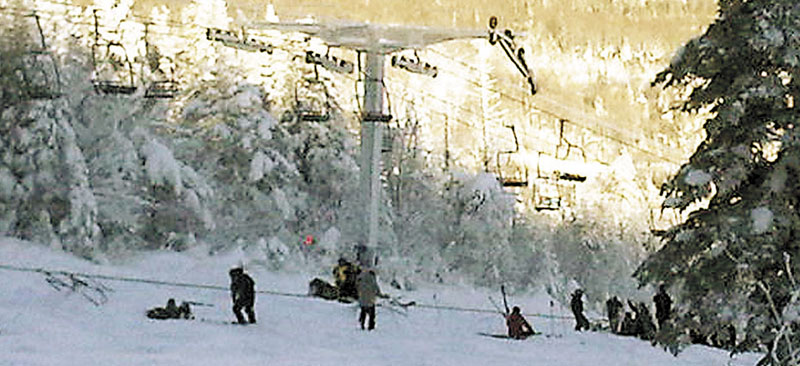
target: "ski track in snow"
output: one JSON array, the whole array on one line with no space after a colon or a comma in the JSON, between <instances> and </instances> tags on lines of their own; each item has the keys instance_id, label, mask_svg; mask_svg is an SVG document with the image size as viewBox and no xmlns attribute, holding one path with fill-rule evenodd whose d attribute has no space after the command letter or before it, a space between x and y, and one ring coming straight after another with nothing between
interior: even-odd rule
<instances>
[{"instance_id":1,"label":"ski track in snow","mask_svg":"<svg viewBox=\"0 0 800 366\"><path fill-rule=\"evenodd\" d=\"M528 316L534 327L545 334L521 342L478 336L478 332L505 333L504 320L497 314L461 312L410 307L405 315L382 308L377 308L377 330L370 332L362 331L357 324L358 309L356 304L342 304L315 299L257 294L256 306L258 324L245 326L227 324L234 319L228 291L164 286L129 282L101 281L113 289L104 305L95 306L75 292L57 291L46 282L41 273L0 270L0 365L192 365L306 365L310 366L345 365L463 366L468 365L545 365L549 366L612 365L754 365L759 355L749 354L730 359L726 351L693 345L676 357L641 340L602 333L575 333L571 321L556 321ZM0 264L223 286L228 286L227 270L240 259L230 256L207 257L193 253L154 253L131 259L126 264L97 265L42 247L0 237ZM428 286L417 291L400 293L381 282L383 291L422 303L491 309L487 291L456 287ZM286 274L248 268L257 289L304 293L313 274ZM193 306L196 320L150 320L143 315L147 309L165 304L169 297L212 304L213 307ZM520 305L524 312L547 313L549 300L543 296L512 296L510 305ZM568 315L566 309L560 307L555 314Z\"/></svg>"}]
</instances>

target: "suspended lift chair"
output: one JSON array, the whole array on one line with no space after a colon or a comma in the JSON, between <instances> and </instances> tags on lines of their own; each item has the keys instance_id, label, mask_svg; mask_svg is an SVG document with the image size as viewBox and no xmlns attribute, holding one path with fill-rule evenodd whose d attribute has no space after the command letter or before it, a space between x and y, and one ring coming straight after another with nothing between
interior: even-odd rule
<instances>
[{"instance_id":1,"label":"suspended lift chair","mask_svg":"<svg viewBox=\"0 0 800 366\"><path fill-rule=\"evenodd\" d=\"M295 85L295 104L294 111L299 121L306 122L325 122L330 119L332 107L326 84L317 78L305 78ZM301 91L306 95L300 96Z\"/></svg>"},{"instance_id":2,"label":"suspended lift chair","mask_svg":"<svg viewBox=\"0 0 800 366\"><path fill-rule=\"evenodd\" d=\"M537 174L533 184L533 201L534 207L537 211L550 210L560 210L571 205L575 198L575 182L585 182L586 177L578 174L562 172L558 170L554 170L547 173L542 171L541 166L541 158L543 153L540 151L537 161Z\"/></svg>"},{"instance_id":3,"label":"suspended lift chair","mask_svg":"<svg viewBox=\"0 0 800 366\"><path fill-rule=\"evenodd\" d=\"M101 94L128 95L133 94L137 89L134 83L134 76L133 67L128 57L126 49L121 43L114 41L103 43L100 42L99 24L96 8L93 12L95 31L95 41L92 46L92 62L93 68L92 83L96 92ZM121 74L127 74L127 82L118 76ZM106 50L101 56L100 49Z\"/></svg>"},{"instance_id":4,"label":"suspended lift chair","mask_svg":"<svg viewBox=\"0 0 800 366\"><path fill-rule=\"evenodd\" d=\"M151 75L158 75L157 79L149 82L145 91L145 98L151 98L167 99L174 98L180 90L179 85L174 79L175 71L174 66L175 64L172 58L160 55L156 47L150 44L148 38L148 32L149 24L145 24L145 32L144 36L146 53L145 57ZM167 61L173 66L168 73L163 71L161 67L162 59Z\"/></svg>"},{"instance_id":5,"label":"suspended lift chair","mask_svg":"<svg viewBox=\"0 0 800 366\"><path fill-rule=\"evenodd\" d=\"M516 187L514 188L526 187L529 185L528 172L526 167L520 167L513 163L511 156L518 153L520 149L518 139L514 125L505 125L504 127L509 128L513 134L515 147L514 150L498 151L496 157L496 170L499 181L503 187ZM506 156L504 160L503 156Z\"/></svg>"},{"instance_id":6,"label":"suspended lift chair","mask_svg":"<svg viewBox=\"0 0 800 366\"><path fill-rule=\"evenodd\" d=\"M52 53L48 50L39 17L35 12L26 16L34 18L40 41L40 47L27 50L23 58L23 66L20 70L19 76L22 86L22 97L30 99L53 99L61 96L61 90L60 75L56 60Z\"/></svg>"}]
</instances>

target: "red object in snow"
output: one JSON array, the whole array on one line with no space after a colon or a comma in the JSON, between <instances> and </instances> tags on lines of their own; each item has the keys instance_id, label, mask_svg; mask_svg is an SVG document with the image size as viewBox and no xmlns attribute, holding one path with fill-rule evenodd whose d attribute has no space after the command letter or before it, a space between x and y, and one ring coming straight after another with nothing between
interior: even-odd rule
<instances>
[{"instance_id":1,"label":"red object in snow","mask_svg":"<svg viewBox=\"0 0 800 366\"><path fill-rule=\"evenodd\" d=\"M312 235L307 235L304 241L304 244L309 246L314 244L314 239Z\"/></svg>"}]
</instances>

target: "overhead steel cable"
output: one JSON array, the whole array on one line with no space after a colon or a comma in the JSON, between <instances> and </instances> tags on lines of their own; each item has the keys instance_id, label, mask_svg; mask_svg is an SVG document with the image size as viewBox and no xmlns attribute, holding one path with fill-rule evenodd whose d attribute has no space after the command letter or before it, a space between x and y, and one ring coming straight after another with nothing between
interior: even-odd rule
<instances>
[{"instance_id":1,"label":"overhead steel cable","mask_svg":"<svg viewBox=\"0 0 800 366\"><path fill-rule=\"evenodd\" d=\"M43 275L58 274L68 276L75 276L103 280L134 283L139 283L149 285L178 287L217 291L230 291L230 287L225 286L168 281L142 278L117 276L87 273L72 271L49 269L38 267L27 267L4 264L0 264L0 269L12 271L45 274ZM408 305L402 306L406 308L412 307L424 309L430 309L462 312L485 313L497 313L497 310L456 306L452 305L434 305L421 303L414 301ZM256 290L255 293L277 296L300 298L318 298L308 294L296 293L272 290ZM573 319L573 317L565 316L559 316L537 313L527 313L523 315L535 317L563 319ZM384 306L393 306L385 304L378 304Z\"/></svg>"}]
</instances>

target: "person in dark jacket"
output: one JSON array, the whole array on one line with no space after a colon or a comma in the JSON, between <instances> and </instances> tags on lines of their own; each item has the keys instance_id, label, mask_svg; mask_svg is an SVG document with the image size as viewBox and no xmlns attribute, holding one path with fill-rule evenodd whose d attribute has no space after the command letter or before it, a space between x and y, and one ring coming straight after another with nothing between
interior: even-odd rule
<instances>
[{"instance_id":1,"label":"person in dark jacket","mask_svg":"<svg viewBox=\"0 0 800 366\"><path fill-rule=\"evenodd\" d=\"M584 329L589 330L590 326L588 319L584 316L583 311L583 303L582 299L583 291L582 289L577 289L572 295L570 305L571 309L576 320L575 330L580 331Z\"/></svg>"},{"instance_id":2,"label":"person in dark jacket","mask_svg":"<svg viewBox=\"0 0 800 366\"><path fill-rule=\"evenodd\" d=\"M636 322L633 317L632 313L626 310L623 320L621 321L619 333L620 335L631 336L637 336L637 327Z\"/></svg>"},{"instance_id":3,"label":"person in dark jacket","mask_svg":"<svg viewBox=\"0 0 800 366\"><path fill-rule=\"evenodd\" d=\"M606 307L609 324L611 332L616 334L620 332L622 310L625 306L623 304L617 296L613 296L606 301Z\"/></svg>"},{"instance_id":4,"label":"person in dark jacket","mask_svg":"<svg viewBox=\"0 0 800 366\"><path fill-rule=\"evenodd\" d=\"M652 320L650 311L644 302L639 302L638 305L633 303L629 300L628 301L629 305L634 312L636 328L636 335L643 340L652 340L655 336L656 330L655 325Z\"/></svg>"},{"instance_id":5,"label":"person in dark jacket","mask_svg":"<svg viewBox=\"0 0 800 366\"><path fill-rule=\"evenodd\" d=\"M519 306L514 306L511 313L506 318L506 324L508 328L508 336L513 339L524 339L536 333L535 332L532 327L522 315Z\"/></svg>"},{"instance_id":6,"label":"person in dark jacket","mask_svg":"<svg viewBox=\"0 0 800 366\"><path fill-rule=\"evenodd\" d=\"M660 284L658 293L653 297L654 304L655 302L656 313L655 315L658 323L659 329L663 328L665 324L671 315L671 311L672 301L669 295L667 294L666 289L664 284Z\"/></svg>"},{"instance_id":7,"label":"person in dark jacket","mask_svg":"<svg viewBox=\"0 0 800 366\"><path fill-rule=\"evenodd\" d=\"M249 275L245 274L242 268L238 267L230 270L229 273L231 279L231 283L230 287L233 304L233 311L239 324L246 324L245 319L241 312L243 308L247 314L249 323L256 323L256 317L253 309L255 298L254 281Z\"/></svg>"},{"instance_id":8,"label":"person in dark jacket","mask_svg":"<svg viewBox=\"0 0 800 366\"><path fill-rule=\"evenodd\" d=\"M365 329L365 321L367 317L369 317L368 330L373 330L375 327L375 310L377 297L381 296L381 292L377 282L374 270L370 268L367 268L358 275L357 282L358 302L359 300L360 310L359 321L362 329Z\"/></svg>"}]
</instances>

